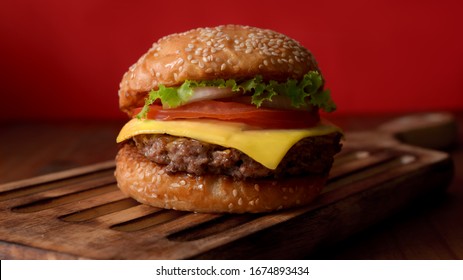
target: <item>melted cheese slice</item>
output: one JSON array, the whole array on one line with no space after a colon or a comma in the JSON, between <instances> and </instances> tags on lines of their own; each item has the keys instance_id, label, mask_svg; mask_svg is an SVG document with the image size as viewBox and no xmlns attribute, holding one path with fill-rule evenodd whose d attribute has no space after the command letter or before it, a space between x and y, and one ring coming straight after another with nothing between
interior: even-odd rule
<instances>
[{"instance_id":1,"label":"melted cheese slice","mask_svg":"<svg viewBox=\"0 0 463 280\"><path fill-rule=\"evenodd\" d=\"M245 124L224 122L211 120L174 120L170 121L142 120L134 118L125 125L120 132L117 138L117 142L119 143L131 138L136 135L145 134L167 134L175 136L186 137L217 145L236 149L246 154L253 159L270 169L275 169L291 147L300 140L307 137L327 135L334 132L341 131L338 127L325 123L319 125L308 129L285 129L257 130L249 129Z\"/></svg>"}]
</instances>

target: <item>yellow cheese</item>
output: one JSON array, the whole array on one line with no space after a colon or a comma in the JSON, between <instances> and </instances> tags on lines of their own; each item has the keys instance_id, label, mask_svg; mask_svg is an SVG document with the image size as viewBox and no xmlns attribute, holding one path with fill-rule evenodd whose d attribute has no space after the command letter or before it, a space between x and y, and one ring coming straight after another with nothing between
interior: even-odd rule
<instances>
[{"instance_id":1,"label":"yellow cheese","mask_svg":"<svg viewBox=\"0 0 463 280\"><path fill-rule=\"evenodd\" d=\"M174 120L170 121L142 120L134 118L125 125L120 132L117 138L118 143L131 138L136 135L145 134L167 134L175 136L187 137L209 143L227 147L234 148L246 154L253 159L270 169L275 169L290 148L300 140L306 137L326 135L341 130L331 124L321 124L315 127L304 129L289 129L251 130L246 125L238 123L233 123L209 120Z\"/></svg>"}]
</instances>

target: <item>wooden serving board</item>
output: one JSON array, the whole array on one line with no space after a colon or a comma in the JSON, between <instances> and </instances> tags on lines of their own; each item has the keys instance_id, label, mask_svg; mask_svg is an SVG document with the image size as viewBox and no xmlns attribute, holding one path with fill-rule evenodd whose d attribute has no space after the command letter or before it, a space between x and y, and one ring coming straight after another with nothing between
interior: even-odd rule
<instances>
[{"instance_id":1,"label":"wooden serving board","mask_svg":"<svg viewBox=\"0 0 463 280\"><path fill-rule=\"evenodd\" d=\"M449 139L454 134L451 116L439 114L431 118L427 115L410 117L390 123L375 131L348 134L342 152L337 156L327 185L320 197L313 203L305 207L264 214L202 214L165 210L142 205L125 196L118 190L114 177L114 162L107 162L38 177L0 185L0 259L7 259L201 259L238 259L299 258L308 255L315 250L351 235L391 215L421 196L446 189L453 176L452 159L445 153L400 143L391 136L398 135L402 138L415 135L421 140L423 131L425 137L438 134L440 138ZM440 139L436 145L444 145Z\"/></svg>"}]
</instances>

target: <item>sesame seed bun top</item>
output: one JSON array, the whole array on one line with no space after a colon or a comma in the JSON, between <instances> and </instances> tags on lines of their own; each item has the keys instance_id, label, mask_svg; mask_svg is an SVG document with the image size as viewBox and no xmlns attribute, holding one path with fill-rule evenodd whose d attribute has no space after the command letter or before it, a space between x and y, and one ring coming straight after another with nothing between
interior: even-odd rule
<instances>
[{"instance_id":1,"label":"sesame seed bun top","mask_svg":"<svg viewBox=\"0 0 463 280\"><path fill-rule=\"evenodd\" d=\"M124 75L120 84L119 95L119 101L120 109L130 115L133 108L143 106L146 95L152 89L157 89L160 84L167 86L176 86L181 84L186 80L236 79L237 80L251 78L259 74L266 80L272 80L283 81L289 78L298 79L311 70L319 70L316 62L311 53L296 41L275 31L246 26L230 25L209 28L200 28L177 34L172 34L158 40Z\"/></svg>"}]
</instances>

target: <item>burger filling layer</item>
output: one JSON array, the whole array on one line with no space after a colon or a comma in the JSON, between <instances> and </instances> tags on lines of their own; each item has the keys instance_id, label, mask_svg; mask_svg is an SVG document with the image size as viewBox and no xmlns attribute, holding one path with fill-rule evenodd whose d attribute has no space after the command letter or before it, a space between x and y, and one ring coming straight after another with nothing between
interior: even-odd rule
<instances>
[{"instance_id":1,"label":"burger filling layer","mask_svg":"<svg viewBox=\"0 0 463 280\"><path fill-rule=\"evenodd\" d=\"M141 134L133 137L133 143L140 153L155 163L166 166L165 170L170 173L185 172L196 175L215 174L222 174L241 179L248 178L281 177L293 175L312 174L320 174L327 173L331 167L334 155L341 150L340 143L341 133L336 132L327 135L303 138L292 147L274 170L268 168L236 149L208 143L185 137L179 137L162 134Z\"/></svg>"}]
</instances>

